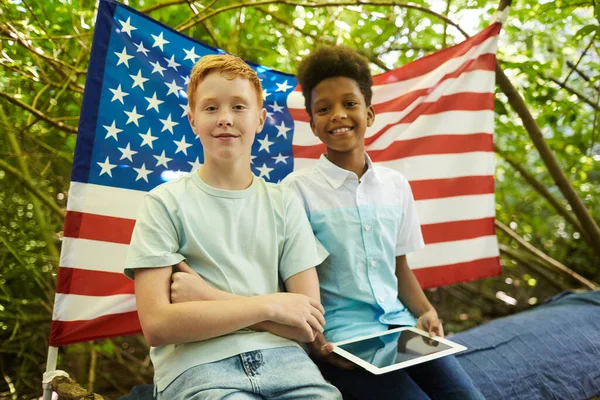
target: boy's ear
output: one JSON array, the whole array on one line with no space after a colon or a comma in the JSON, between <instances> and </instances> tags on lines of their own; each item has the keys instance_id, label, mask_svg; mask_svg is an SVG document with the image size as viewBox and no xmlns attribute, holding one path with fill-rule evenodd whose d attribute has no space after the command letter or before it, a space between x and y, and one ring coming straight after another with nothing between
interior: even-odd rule
<instances>
[{"instance_id":1,"label":"boy's ear","mask_svg":"<svg viewBox=\"0 0 600 400\"><path fill-rule=\"evenodd\" d=\"M372 105L368 107L367 112L367 126L370 127L374 123L375 117L375 112L373 107Z\"/></svg>"},{"instance_id":2,"label":"boy's ear","mask_svg":"<svg viewBox=\"0 0 600 400\"><path fill-rule=\"evenodd\" d=\"M193 116L191 111L189 111L187 115L192 131L196 134L195 129L195 124Z\"/></svg>"},{"instance_id":3,"label":"boy's ear","mask_svg":"<svg viewBox=\"0 0 600 400\"><path fill-rule=\"evenodd\" d=\"M267 113L265 108L261 108L260 112L259 113L259 124L255 133L257 134L261 132L263 129L266 119Z\"/></svg>"}]
</instances>

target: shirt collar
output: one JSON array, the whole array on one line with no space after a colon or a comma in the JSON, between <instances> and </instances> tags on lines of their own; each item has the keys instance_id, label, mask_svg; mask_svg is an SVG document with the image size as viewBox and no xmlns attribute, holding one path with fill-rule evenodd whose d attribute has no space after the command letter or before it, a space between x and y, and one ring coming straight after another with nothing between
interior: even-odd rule
<instances>
[{"instance_id":1,"label":"shirt collar","mask_svg":"<svg viewBox=\"0 0 600 400\"><path fill-rule=\"evenodd\" d=\"M328 159L325 154L322 154L316 165L316 169L321 173L334 189L339 189L349 176L353 175L353 173L347 170L340 168L329 160ZM365 153L365 160L367 164L367 169L362 178L368 178L372 174L374 178L381 182L374 168L374 165L371 159L367 153Z\"/></svg>"}]
</instances>

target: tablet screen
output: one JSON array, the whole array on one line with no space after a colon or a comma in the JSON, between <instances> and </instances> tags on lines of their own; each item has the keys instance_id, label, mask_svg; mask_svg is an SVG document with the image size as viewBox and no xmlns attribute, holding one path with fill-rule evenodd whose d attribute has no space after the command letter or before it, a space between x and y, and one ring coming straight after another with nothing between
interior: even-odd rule
<instances>
[{"instance_id":1,"label":"tablet screen","mask_svg":"<svg viewBox=\"0 0 600 400\"><path fill-rule=\"evenodd\" d=\"M438 342L411 330L403 330L398 332L393 332L380 336L356 342L340 345L340 348L373 365L382 368L423 356L436 353L453 348L451 346Z\"/></svg>"}]
</instances>

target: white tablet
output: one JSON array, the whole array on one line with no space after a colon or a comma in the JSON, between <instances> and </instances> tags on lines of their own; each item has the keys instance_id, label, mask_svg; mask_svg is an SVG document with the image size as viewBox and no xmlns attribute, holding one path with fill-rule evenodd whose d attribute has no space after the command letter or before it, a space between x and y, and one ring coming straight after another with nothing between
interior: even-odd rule
<instances>
[{"instance_id":1,"label":"white tablet","mask_svg":"<svg viewBox=\"0 0 600 400\"><path fill-rule=\"evenodd\" d=\"M379 333L335 343L333 352L364 368L371 373L379 375L392 371L460 352L466 350L466 347L446 339L436 337L432 338L425 332L416 328L408 327L402 327Z\"/></svg>"}]
</instances>

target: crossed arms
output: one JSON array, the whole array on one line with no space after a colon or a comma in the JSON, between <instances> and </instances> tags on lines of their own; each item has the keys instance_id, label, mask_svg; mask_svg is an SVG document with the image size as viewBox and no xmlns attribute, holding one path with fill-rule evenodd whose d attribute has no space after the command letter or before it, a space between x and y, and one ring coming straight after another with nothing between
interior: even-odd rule
<instances>
[{"instance_id":1,"label":"crossed arms","mask_svg":"<svg viewBox=\"0 0 600 400\"><path fill-rule=\"evenodd\" d=\"M172 268L168 266L157 268L139 269L135 271L135 289L138 313L145 338L151 346L186 343L205 340L227 334L248 327L258 330L268 331L280 336L304 342L312 342L317 332L323 332L324 318L324 310L320 303L319 286L316 270L312 268L299 273L287 279L285 283L288 293L278 293L248 297L236 295L213 288L208 284L184 262L177 265L181 272L172 273ZM184 292L183 286L184 278L188 290Z\"/></svg>"}]
</instances>

